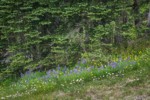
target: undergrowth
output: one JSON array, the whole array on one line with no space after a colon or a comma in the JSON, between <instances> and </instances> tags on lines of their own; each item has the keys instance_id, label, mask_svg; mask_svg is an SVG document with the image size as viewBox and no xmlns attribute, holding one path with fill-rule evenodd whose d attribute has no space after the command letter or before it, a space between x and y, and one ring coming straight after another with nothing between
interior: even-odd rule
<instances>
[{"instance_id":1,"label":"undergrowth","mask_svg":"<svg viewBox=\"0 0 150 100\"><path fill-rule=\"evenodd\" d=\"M21 98L32 95L44 93L48 93L61 90L62 91L68 92L75 91L75 86L77 90L78 85L79 86L83 86L93 81L100 81L100 80L105 83L106 78L109 85L115 84L117 80L116 79L109 81L108 80L111 78L115 77L121 79L123 79L129 73L130 75L135 73L139 76L139 77L143 77L144 73L140 76L141 75L136 72L142 73L141 69L146 70L150 70L149 65L150 65L149 60L150 62L150 49L147 49L145 53L140 56L130 57L123 59L121 58L116 61L112 61L107 64L108 65L96 66L84 66L76 65L76 67L68 69L67 67L62 68L58 66L56 69L51 69L44 73L42 72L36 72L28 73L24 75L16 82L11 82L10 84L6 84L10 80L4 81L6 82L1 83L0 88L1 93L0 95L1 99L14 99ZM130 81L134 81L130 83L130 82L125 85L127 87L133 86L137 86L141 83L145 81L144 80L136 79L134 80L128 80Z\"/></svg>"}]
</instances>

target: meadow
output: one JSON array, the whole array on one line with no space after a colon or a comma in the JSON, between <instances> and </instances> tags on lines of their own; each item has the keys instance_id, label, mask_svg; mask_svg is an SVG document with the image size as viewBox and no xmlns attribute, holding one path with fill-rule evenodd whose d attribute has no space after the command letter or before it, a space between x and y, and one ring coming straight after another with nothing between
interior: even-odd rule
<instances>
[{"instance_id":1,"label":"meadow","mask_svg":"<svg viewBox=\"0 0 150 100\"><path fill-rule=\"evenodd\" d=\"M3 100L150 100L150 44L150 0L27 0L1 0L0 3L0 99Z\"/></svg>"},{"instance_id":2,"label":"meadow","mask_svg":"<svg viewBox=\"0 0 150 100\"><path fill-rule=\"evenodd\" d=\"M0 89L1 93L0 94L1 99L5 99L24 100L30 99L28 100L36 100L34 99L41 100L60 100L84 99L86 100L115 99L129 99L127 100L137 99L141 98L146 100L150 99L150 89L149 91L150 85L150 77L149 79L150 74L149 73L150 69L149 64L150 66L149 60L150 62L150 49L146 49L148 50L141 52L140 50L138 54L139 55L131 55L127 57L114 58L113 60L109 62L105 65L97 66L88 66L88 64L85 59L84 59L76 64L76 66L71 68L66 67L62 67L58 65L55 69L51 69L47 71L43 72L33 72L30 70L25 73L26 74L21 74L21 78L18 80L7 80L3 82L1 82Z\"/></svg>"}]
</instances>

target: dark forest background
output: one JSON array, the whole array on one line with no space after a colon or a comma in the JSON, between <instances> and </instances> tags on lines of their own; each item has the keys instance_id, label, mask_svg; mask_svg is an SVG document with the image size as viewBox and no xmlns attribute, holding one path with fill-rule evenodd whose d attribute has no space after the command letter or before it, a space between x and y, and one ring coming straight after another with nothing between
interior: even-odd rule
<instances>
[{"instance_id":1,"label":"dark forest background","mask_svg":"<svg viewBox=\"0 0 150 100\"><path fill-rule=\"evenodd\" d=\"M142 45L136 45L137 41L140 44L144 40L149 39L150 31L150 4L149 0L27 0L0 0L0 79L3 79L7 77L20 75L20 73L24 73L29 70L36 71L43 71L59 66L63 67L64 66L70 67L75 65L79 61L85 60L89 65L93 65L93 63L104 64L111 60L110 59L109 55L113 55L120 54L120 51L126 51L130 52L130 50L137 49Z\"/></svg>"}]
</instances>

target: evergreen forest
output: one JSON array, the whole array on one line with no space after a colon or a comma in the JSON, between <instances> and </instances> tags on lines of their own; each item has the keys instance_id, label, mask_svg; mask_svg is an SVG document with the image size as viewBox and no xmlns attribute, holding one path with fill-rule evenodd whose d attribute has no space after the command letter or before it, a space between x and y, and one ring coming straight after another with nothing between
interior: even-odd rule
<instances>
[{"instance_id":1,"label":"evergreen forest","mask_svg":"<svg viewBox=\"0 0 150 100\"><path fill-rule=\"evenodd\" d=\"M11 100L9 99L18 100L84 100L149 100L150 98L150 22L150 0L0 0L0 99Z\"/></svg>"}]
</instances>

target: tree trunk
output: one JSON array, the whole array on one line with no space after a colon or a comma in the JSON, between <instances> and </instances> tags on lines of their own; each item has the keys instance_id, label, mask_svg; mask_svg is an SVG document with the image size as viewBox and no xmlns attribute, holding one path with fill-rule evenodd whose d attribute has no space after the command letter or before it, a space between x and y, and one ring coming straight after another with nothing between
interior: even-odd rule
<instances>
[{"instance_id":1,"label":"tree trunk","mask_svg":"<svg viewBox=\"0 0 150 100\"><path fill-rule=\"evenodd\" d=\"M150 27L150 11L149 9L148 18L148 27Z\"/></svg>"},{"instance_id":2,"label":"tree trunk","mask_svg":"<svg viewBox=\"0 0 150 100\"><path fill-rule=\"evenodd\" d=\"M139 1L138 0L134 0L133 6L134 18L135 19L134 22L135 26L138 27L140 23L139 12Z\"/></svg>"}]
</instances>

